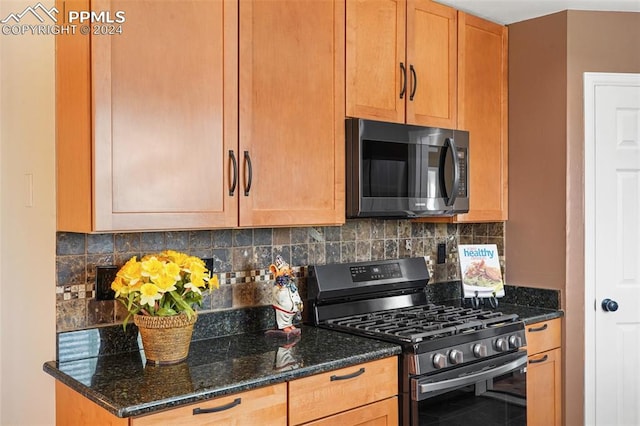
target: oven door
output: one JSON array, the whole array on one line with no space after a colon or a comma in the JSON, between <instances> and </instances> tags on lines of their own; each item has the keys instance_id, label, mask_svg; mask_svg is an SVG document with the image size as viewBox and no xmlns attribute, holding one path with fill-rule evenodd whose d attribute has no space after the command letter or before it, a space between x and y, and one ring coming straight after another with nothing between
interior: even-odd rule
<instances>
[{"instance_id":1,"label":"oven door","mask_svg":"<svg viewBox=\"0 0 640 426\"><path fill-rule=\"evenodd\" d=\"M411 424L423 426L430 425L468 426L479 425L485 426L494 425L526 425L526 370L527 360L526 349L476 363L471 365L425 377L420 376L411 379Z\"/></svg>"}]
</instances>

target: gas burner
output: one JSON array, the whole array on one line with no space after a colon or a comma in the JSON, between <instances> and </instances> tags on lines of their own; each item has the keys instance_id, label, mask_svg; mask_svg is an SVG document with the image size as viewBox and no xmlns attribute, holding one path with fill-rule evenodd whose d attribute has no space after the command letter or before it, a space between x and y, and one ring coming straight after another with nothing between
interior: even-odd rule
<instances>
[{"instance_id":1,"label":"gas burner","mask_svg":"<svg viewBox=\"0 0 640 426\"><path fill-rule=\"evenodd\" d=\"M442 305L427 304L419 306L414 306L392 310L378 311L327 320L327 325L347 331L351 330L360 331L366 334L415 343L423 341L461 334L469 333L504 323L509 323L517 320L517 315L506 315L501 313L475 309Z\"/></svg>"}]
</instances>

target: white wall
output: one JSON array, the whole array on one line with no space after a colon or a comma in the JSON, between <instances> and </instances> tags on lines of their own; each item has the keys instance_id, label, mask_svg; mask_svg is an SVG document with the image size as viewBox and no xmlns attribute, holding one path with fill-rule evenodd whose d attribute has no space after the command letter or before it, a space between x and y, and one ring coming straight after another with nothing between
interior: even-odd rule
<instances>
[{"instance_id":1,"label":"white wall","mask_svg":"<svg viewBox=\"0 0 640 426\"><path fill-rule=\"evenodd\" d=\"M55 230L54 43L53 36L0 35L0 375L0 425L42 425L55 423L53 379L42 371L42 363L55 358ZM18 13L28 6L35 6L38 1L2 0L0 4L0 19L4 19L9 13ZM33 174L33 206L27 206L26 174ZM47 0L42 3L48 7L53 6L53 1Z\"/></svg>"}]
</instances>

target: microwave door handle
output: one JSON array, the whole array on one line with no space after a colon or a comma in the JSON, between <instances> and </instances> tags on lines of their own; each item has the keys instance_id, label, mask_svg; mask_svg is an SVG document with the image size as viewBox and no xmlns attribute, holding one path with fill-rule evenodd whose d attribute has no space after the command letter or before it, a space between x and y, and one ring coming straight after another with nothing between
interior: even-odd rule
<instances>
[{"instance_id":1,"label":"microwave door handle","mask_svg":"<svg viewBox=\"0 0 640 426\"><path fill-rule=\"evenodd\" d=\"M446 138L445 143L449 147L451 151L454 170L451 195L448 198L447 206L453 206L458 194L458 192L460 181L460 174L459 165L456 157L457 153L457 149L454 142L453 138ZM444 166L444 164L441 165Z\"/></svg>"}]
</instances>

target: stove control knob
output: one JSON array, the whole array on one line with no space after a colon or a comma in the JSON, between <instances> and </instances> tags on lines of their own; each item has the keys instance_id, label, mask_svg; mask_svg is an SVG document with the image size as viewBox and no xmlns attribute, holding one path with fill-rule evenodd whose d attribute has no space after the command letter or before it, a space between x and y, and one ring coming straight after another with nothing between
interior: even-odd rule
<instances>
[{"instance_id":1,"label":"stove control knob","mask_svg":"<svg viewBox=\"0 0 640 426\"><path fill-rule=\"evenodd\" d=\"M436 353L433 358L433 364L436 369L440 369L445 367L446 365L446 358L443 354L439 353Z\"/></svg>"},{"instance_id":2,"label":"stove control knob","mask_svg":"<svg viewBox=\"0 0 640 426\"><path fill-rule=\"evenodd\" d=\"M508 350L509 348L509 344L506 338L498 338L495 343L495 347L498 352L504 352Z\"/></svg>"},{"instance_id":3,"label":"stove control knob","mask_svg":"<svg viewBox=\"0 0 640 426\"><path fill-rule=\"evenodd\" d=\"M487 356L488 354L487 346L483 344L475 344L473 347L473 353L476 358L482 358Z\"/></svg>"},{"instance_id":4,"label":"stove control knob","mask_svg":"<svg viewBox=\"0 0 640 426\"><path fill-rule=\"evenodd\" d=\"M511 335L513 336L510 336L508 341L511 348L515 348L516 349L521 347L522 345L522 341L521 337L516 335Z\"/></svg>"},{"instance_id":5,"label":"stove control knob","mask_svg":"<svg viewBox=\"0 0 640 426\"><path fill-rule=\"evenodd\" d=\"M454 349L450 351L449 355L449 359L450 363L454 365L457 364L461 364L463 361L463 354L460 350Z\"/></svg>"}]
</instances>

